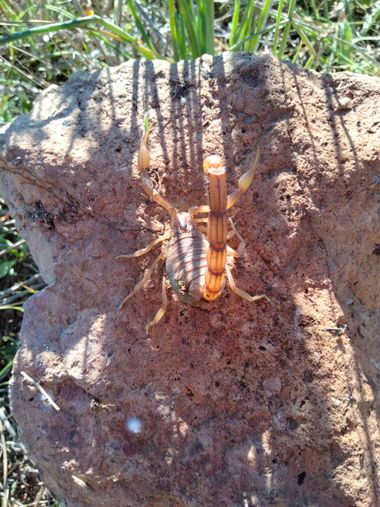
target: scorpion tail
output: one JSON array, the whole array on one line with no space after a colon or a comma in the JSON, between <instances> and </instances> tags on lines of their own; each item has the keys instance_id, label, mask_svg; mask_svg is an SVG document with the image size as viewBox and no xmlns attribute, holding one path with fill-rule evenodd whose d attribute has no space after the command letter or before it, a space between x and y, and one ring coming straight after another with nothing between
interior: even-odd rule
<instances>
[{"instance_id":1,"label":"scorpion tail","mask_svg":"<svg viewBox=\"0 0 380 507\"><path fill-rule=\"evenodd\" d=\"M205 300L212 301L216 299L219 295L224 286L225 280L225 269L227 257L227 192L226 169L223 164L222 159L218 156L210 156L204 160L204 170L209 179L209 192L210 210L208 222L208 234L209 248L207 254L207 268L204 287L202 295Z\"/></svg>"}]
</instances>

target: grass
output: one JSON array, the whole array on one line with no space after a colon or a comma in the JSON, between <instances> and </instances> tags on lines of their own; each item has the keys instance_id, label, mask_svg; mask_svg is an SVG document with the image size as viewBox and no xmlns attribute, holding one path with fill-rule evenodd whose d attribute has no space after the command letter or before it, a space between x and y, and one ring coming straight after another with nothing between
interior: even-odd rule
<instances>
[{"instance_id":1,"label":"grass","mask_svg":"<svg viewBox=\"0 0 380 507\"><path fill-rule=\"evenodd\" d=\"M83 7L87 2L76 0L53 0L46 2L0 0L0 127L11 121L15 116L29 111L35 95L52 83L61 84L77 69L92 71L98 68L117 64L129 58L165 59L172 62L197 57L205 53L216 55L226 50L270 53L279 58L322 72L331 72L345 70L379 76L379 47L380 1L364 0L344 1L320 0L263 0L259 1L245 0L155 0L93 1L94 7ZM29 505L44 506L57 505L39 480L33 467L26 457L24 447L17 441L15 425L9 414L7 392L13 358L18 345L18 336L24 301L44 285L23 240L19 238L4 202L0 201L0 319L1 323L0 352L0 446L2 468L0 483L1 507Z\"/></svg>"},{"instance_id":2,"label":"grass","mask_svg":"<svg viewBox=\"0 0 380 507\"><path fill-rule=\"evenodd\" d=\"M249 0L222 0L215 2L208 0L173 0L139 1L131 0L97 3L94 9L80 7L84 2L64 0L48 3L25 1L0 0L0 125L9 122L15 115L28 111L36 94L50 83L60 83L67 79L74 69L92 70L104 66L113 65L130 58L144 57L148 59L162 58L171 61L194 58L204 53L217 54L225 50L259 52L264 51L317 71L349 70L354 72L379 75L379 46L380 2L368 0L343 1L319 0L264 0L260 2Z\"/></svg>"}]
</instances>

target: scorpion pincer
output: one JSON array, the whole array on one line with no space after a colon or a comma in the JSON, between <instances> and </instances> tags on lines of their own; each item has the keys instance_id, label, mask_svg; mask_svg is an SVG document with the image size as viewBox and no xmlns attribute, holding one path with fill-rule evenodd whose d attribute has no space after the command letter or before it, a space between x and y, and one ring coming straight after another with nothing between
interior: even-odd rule
<instances>
[{"instance_id":1,"label":"scorpion pincer","mask_svg":"<svg viewBox=\"0 0 380 507\"><path fill-rule=\"evenodd\" d=\"M148 282L155 268L161 261L166 260L165 269L172 288L185 303L196 304L202 300L213 301L219 297L225 285L225 274L232 291L244 299L251 302L263 299L270 301L266 295L251 295L236 286L231 270L234 264L234 259L240 256L245 248L245 242L230 219L232 230L228 232L227 210L231 208L243 193L247 191L253 180L253 176L259 160L259 150L250 169L239 178L238 187L231 195L227 195L226 169L220 157L216 155L209 156L204 161L203 167L209 181L209 205L191 207L187 212L180 212L167 200L156 191L149 176L150 154L148 148L148 139L150 126L146 120L138 155L138 170L143 188L146 194L167 210L172 219L172 228L146 247L128 255L121 255L116 258L132 258L141 256L151 251L158 243L169 242L145 273L143 278L125 298L120 305L120 309ZM162 280L162 305L151 322L146 326L147 331L161 320L167 309L166 281L164 273ZM235 235L239 238L240 243L236 251L227 245L227 240ZM203 218L195 218L198 214L209 214ZM207 223L207 230L200 224Z\"/></svg>"}]
</instances>

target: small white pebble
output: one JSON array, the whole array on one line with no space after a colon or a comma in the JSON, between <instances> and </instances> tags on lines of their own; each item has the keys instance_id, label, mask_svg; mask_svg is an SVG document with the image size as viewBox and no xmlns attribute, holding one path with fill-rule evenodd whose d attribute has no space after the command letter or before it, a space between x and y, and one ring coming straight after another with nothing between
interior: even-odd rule
<instances>
[{"instance_id":1,"label":"small white pebble","mask_svg":"<svg viewBox=\"0 0 380 507\"><path fill-rule=\"evenodd\" d=\"M141 420L137 417L131 417L127 419L126 424L127 429L133 433L137 434L141 432L142 428L142 424Z\"/></svg>"}]
</instances>

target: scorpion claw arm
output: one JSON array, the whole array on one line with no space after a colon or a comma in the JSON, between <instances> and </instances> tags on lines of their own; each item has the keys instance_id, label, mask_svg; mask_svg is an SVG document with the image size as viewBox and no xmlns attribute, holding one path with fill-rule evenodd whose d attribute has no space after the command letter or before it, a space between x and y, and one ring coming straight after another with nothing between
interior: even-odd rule
<instances>
[{"instance_id":1,"label":"scorpion claw arm","mask_svg":"<svg viewBox=\"0 0 380 507\"><path fill-rule=\"evenodd\" d=\"M254 174L258 164L260 156L260 151L258 147L256 156L254 161L250 169L241 176L238 181L238 189L230 195L228 196L227 201L227 209L231 209L230 208L235 205L235 204L242 194L246 192L249 188L252 183Z\"/></svg>"},{"instance_id":2,"label":"scorpion claw arm","mask_svg":"<svg viewBox=\"0 0 380 507\"><path fill-rule=\"evenodd\" d=\"M155 260L151 266L151 267L147 269L142 279L138 282L134 288L123 300L119 306L119 310L121 310L127 301L131 299L136 293L144 287L149 280L155 268L158 264L162 258L162 253L160 253L160 254Z\"/></svg>"},{"instance_id":3,"label":"scorpion claw arm","mask_svg":"<svg viewBox=\"0 0 380 507\"><path fill-rule=\"evenodd\" d=\"M147 171L150 165L150 153L148 147L148 138L151 127L146 116L144 119L144 132L142 137L138 154L138 171L141 178L143 188L146 194L161 206L166 209L171 216L175 216L178 212L176 208L166 199L159 194L153 187L153 183Z\"/></svg>"},{"instance_id":4,"label":"scorpion claw arm","mask_svg":"<svg viewBox=\"0 0 380 507\"><path fill-rule=\"evenodd\" d=\"M226 271L228 280L231 290L244 300L251 302L257 301L261 299L264 299L269 302L271 301L269 297L265 295L258 295L252 296L245 291L237 287L234 279L230 269L226 265Z\"/></svg>"},{"instance_id":5,"label":"scorpion claw arm","mask_svg":"<svg viewBox=\"0 0 380 507\"><path fill-rule=\"evenodd\" d=\"M146 328L146 332L149 333L150 328L157 324L163 317L165 315L167 308L168 304L168 300L166 292L166 280L164 275L162 278L162 304L158 311L157 312L153 320L147 324Z\"/></svg>"}]
</instances>

